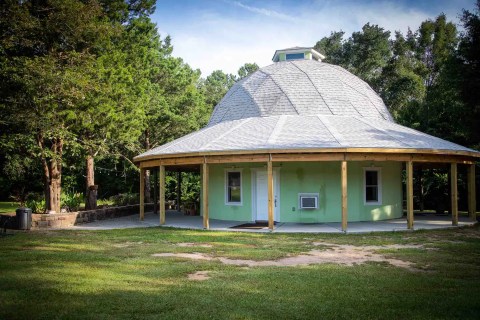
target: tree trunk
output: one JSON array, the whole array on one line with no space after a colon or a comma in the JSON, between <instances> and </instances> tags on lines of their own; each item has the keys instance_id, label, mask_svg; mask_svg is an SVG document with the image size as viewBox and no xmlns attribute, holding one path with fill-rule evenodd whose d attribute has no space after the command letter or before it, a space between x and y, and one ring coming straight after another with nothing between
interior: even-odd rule
<instances>
[{"instance_id":1,"label":"tree trunk","mask_svg":"<svg viewBox=\"0 0 480 320\"><path fill-rule=\"evenodd\" d=\"M50 181L50 172L47 160L43 157L42 157L43 177L44 199L45 197L45 208L46 210L50 210L51 206L50 195L50 187L49 189ZM41 145L40 142L39 145Z\"/></svg>"},{"instance_id":2,"label":"tree trunk","mask_svg":"<svg viewBox=\"0 0 480 320\"><path fill-rule=\"evenodd\" d=\"M61 213L61 203L60 199L61 193L61 172L57 160L52 160L48 163L50 164L49 169L51 173L51 177L49 187L49 197L50 207L47 207L47 210L51 212L52 211L57 213Z\"/></svg>"},{"instance_id":3,"label":"tree trunk","mask_svg":"<svg viewBox=\"0 0 480 320\"><path fill-rule=\"evenodd\" d=\"M63 141L62 139L53 139L50 150L53 155L50 157L42 156L42 163L44 174L43 178L44 186L44 191L46 207L46 212L61 212L61 203L60 199L61 193L61 179L62 163ZM39 147L44 151L46 147L42 135L38 133L37 140Z\"/></svg>"},{"instance_id":4,"label":"tree trunk","mask_svg":"<svg viewBox=\"0 0 480 320\"><path fill-rule=\"evenodd\" d=\"M145 201L146 203L150 203L151 201L151 197L150 178L150 170L145 170L144 180L145 184ZM145 149L147 152L150 148L149 135L149 131L147 128L145 131Z\"/></svg>"},{"instance_id":5,"label":"tree trunk","mask_svg":"<svg viewBox=\"0 0 480 320\"><path fill-rule=\"evenodd\" d=\"M95 185L94 174L94 158L92 154L88 154L86 160L86 182L85 205L85 210L91 210L96 209L97 205L97 186Z\"/></svg>"}]
</instances>

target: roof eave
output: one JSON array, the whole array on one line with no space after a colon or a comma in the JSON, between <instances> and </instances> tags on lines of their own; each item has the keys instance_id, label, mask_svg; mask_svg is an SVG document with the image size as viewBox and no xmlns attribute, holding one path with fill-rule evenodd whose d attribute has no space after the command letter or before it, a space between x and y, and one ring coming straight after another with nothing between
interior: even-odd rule
<instances>
[{"instance_id":1,"label":"roof eave","mask_svg":"<svg viewBox=\"0 0 480 320\"><path fill-rule=\"evenodd\" d=\"M408 154L422 155L423 154L428 155L449 156L470 157L476 159L480 159L480 152L472 151L463 151L443 149L430 149L386 148L346 148L326 148L278 149L267 149L245 150L213 151L202 151L166 154L146 155L147 156L140 155L133 158L134 163L138 163L151 160L187 157L203 156L238 155L271 154L286 154L290 153L294 154L303 153L315 153L319 154L326 153L355 153L388 154L399 154L403 155Z\"/></svg>"}]
</instances>

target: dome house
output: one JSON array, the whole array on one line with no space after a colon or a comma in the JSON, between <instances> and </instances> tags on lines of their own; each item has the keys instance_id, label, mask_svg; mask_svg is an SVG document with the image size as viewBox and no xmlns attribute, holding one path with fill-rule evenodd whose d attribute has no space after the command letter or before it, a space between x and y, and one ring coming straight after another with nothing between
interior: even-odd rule
<instances>
[{"instance_id":1,"label":"dome house","mask_svg":"<svg viewBox=\"0 0 480 320\"><path fill-rule=\"evenodd\" d=\"M165 170L200 169L202 176L202 211L204 228L209 228L209 219L241 221L268 221L269 228L273 230L275 222L316 223L341 222L342 230L346 231L348 221L373 221L398 218L403 216L402 170L406 169L407 226L413 229L413 165L417 163L442 163L450 166L452 181L452 199L457 199L457 164L467 165L469 174L469 210L473 216L475 212L475 162L480 156L476 151L397 124L381 99L368 84L341 67L322 62L323 56L312 48L296 47L275 51L272 64L261 69L235 83L214 109L207 127L141 154L133 159L143 170L159 167L160 173L160 224L165 223L164 200L164 188ZM452 224L458 221L457 201L452 201ZM143 217L143 197L141 197L141 217Z\"/></svg>"}]
</instances>

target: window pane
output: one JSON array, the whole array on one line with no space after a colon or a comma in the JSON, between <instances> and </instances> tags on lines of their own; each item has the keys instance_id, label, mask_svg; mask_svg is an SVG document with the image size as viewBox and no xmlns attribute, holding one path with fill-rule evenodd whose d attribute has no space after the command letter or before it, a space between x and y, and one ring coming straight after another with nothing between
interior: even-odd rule
<instances>
[{"instance_id":1,"label":"window pane","mask_svg":"<svg viewBox=\"0 0 480 320\"><path fill-rule=\"evenodd\" d=\"M229 202L241 202L240 189L240 187L230 187L229 190Z\"/></svg>"},{"instance_id":2,"label":"window pane","mask_svg":"<svg viewBox=\"0 0 480 320\"><path fill-rule=\"evenodd\" d=\"M378 172L376 171L365 171L366 179L366 185L369 186L374 186L378 185Z\"/></svg>"},{"instance_id":3,"label":"window pane","mask_svg":"<svg viewBox=\"0 0 480 320\"><path fill-rule=\"evenodd\" d=\"M378 187L374 186L367 186L366 189L366 201L369 202L377 202L378 200Z\"/></svg>"},{"instance_id":4,"label":"window pane","mask_svg":"<svg viewBox=\"0 0 480 320\"><path fill-rule=\"evenodd\" d=\"M228 172L228 183L227 190L228 194L227 196L228 202L241 202L241 173L239 172Z\"/></svg>"},{"instance_id":5,"label":"window pane","mask_svg":"<svg viewBox=\"0 0 480 320\"><path fill-rule=\"evenodd\" d=\"M295 53L291 54L286 54L286 60L305 59L304 58L304 53Z\"/></svg>"},{"instance_id":6,"label":"window pane","mask_svg":"<svg viewBox=\"0 0 480 320\"><path fill-rule=\"evenodd\" d=\"M239 187L240 185L240 172L228 172L228 186L231 187Z\"/></svg>"}]
</instances>

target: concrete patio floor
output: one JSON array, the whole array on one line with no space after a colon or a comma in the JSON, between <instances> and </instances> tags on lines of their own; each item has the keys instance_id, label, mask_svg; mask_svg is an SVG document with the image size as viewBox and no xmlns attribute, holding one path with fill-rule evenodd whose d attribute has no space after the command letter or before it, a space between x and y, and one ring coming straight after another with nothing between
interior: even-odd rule
<instances>
[{"instance_id":1,"label":"concrete patio floor","mask_svg":"<svg viewBox=\"0 0 480 320\"><path fill-rule=\"evenodd\" d=\"M81 230L101 230L131 228L156 227L160 227L158 214L147 212L144 221L140 221L138 215L134 215L118 218L106 220L101 220L76 226L68 229ZM347 233L363 233L376 232L407 231L407 225L406 218L395 219L373 222L349 222ZM273 232L278 233L343 233L341 229L341 223L318 223L312 224L290 223L277 223ZM414 230L427 229L434 229L453 228L451 221L451 216L447 215L423 214L416 214L414 218ZM190 229L203 229L203 221L201 216L186 216L179 212L175 211L166 211L166 224L162 227L170 227ZM231 227L247 222L231 221L226 221L210 219L210 230L245 232L270 232L269 228L259 229L231 229ZM475 222L470 221L467 217L460 216L458 226L464 226L473 225Z\"/></svg>"}]
</instances>

